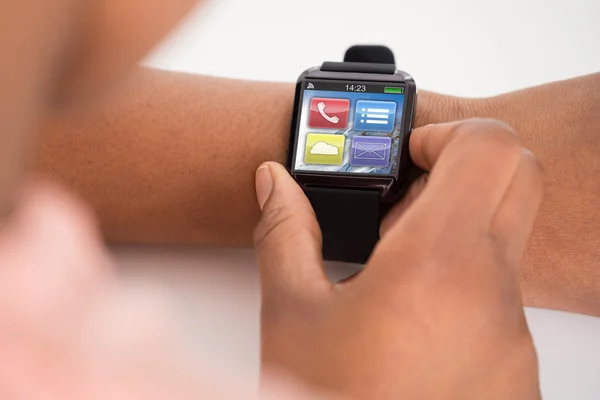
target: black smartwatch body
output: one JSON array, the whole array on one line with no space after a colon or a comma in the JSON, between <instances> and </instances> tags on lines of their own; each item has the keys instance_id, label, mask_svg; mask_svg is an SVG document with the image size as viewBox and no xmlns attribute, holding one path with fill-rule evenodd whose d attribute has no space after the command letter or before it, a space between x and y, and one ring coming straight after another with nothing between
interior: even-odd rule
<instances>
[{"instance_id":1,"label":"black smartwatch body","mask_svg":"<svg viewBox=\"0 0 600 400\"><path fill-rule=\"evenodd\" d=\"M326 260L366 263L379 238L379 228L381 220L389 208L403 196L408 186L408 172L411 165L408 143L413 123L417 97L417 89L412 76L395 68L392 52L383 47L355 47L348 51L345 62L326 62L320 67L311 68L302 73L297 82L287 166L291 174L304 190L313 206L323 234L323 255ZM391 58L376 60L369 59L368 50L388 51Z\"/></svg>"}]
</instances>

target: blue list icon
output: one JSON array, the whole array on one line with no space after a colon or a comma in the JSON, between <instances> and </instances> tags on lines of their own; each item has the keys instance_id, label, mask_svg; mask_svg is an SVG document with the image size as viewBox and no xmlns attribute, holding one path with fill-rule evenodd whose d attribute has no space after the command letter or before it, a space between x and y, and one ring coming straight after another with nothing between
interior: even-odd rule
<instances>
[{"instance_id":1,"label":"blue list icon","mask_svg":"<svg viewBox=\"0 0 600 400\"><path fill-rule=\"evenodd\" d=\"M356 102L354 129L358 131L392 132L394 128L397 106L396 102L384 101L374 101L360 100Z\"/></svg>"}]
</instances>

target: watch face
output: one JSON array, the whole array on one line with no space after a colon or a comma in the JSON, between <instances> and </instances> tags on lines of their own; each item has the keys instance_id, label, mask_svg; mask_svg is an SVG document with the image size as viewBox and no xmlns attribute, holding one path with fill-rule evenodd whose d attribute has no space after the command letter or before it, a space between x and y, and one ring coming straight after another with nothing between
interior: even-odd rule
<instances>
[{"instance_id":1,"label":"watch face","mask_svg":"<svg viewBox=\"0 0 600 400\"><path fill-rule=\"evenodd\" d=\"M405 86L400 83L366 82L323 80L308 80L303 82L296 127L292 164L294 172L323 173L338 175L393 176L398 169L399 157L401 153L405 96Z\"/></svg>"}]
</instances>

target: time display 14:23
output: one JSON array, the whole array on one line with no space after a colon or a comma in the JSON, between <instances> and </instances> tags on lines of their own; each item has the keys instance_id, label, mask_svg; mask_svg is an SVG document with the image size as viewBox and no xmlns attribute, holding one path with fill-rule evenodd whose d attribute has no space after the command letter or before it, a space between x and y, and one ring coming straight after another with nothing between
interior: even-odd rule
<instances>
[{"instance_id":1,"label":"time display 14:23","mask_svg":"<svg viewBox=\"0 0 600 400\"><path fill-rule=\"evenodd\" d=\"M365 85L354 84L350 85L345 85L346 91L355 92L366 92L367 90L367 86Z\"/></svg>"}]
</instances>

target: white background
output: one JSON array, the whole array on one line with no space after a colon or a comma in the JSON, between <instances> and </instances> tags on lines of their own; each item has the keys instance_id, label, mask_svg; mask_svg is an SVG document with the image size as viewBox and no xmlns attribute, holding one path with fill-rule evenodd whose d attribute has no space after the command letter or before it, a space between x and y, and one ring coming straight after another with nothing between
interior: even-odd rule
<instances>
[{"instance_id":1,"label":"white background","mask_svg":"<svg viewBox=\"0 0 600 400\"><path fill-rule=\"evenodd\" d=\"M201 10L193 12L176 32L148 60L146 64L163 68L246 79L294 81L302 70L327 60L339 60L349 45L360 43L382 43L394 48L399 66L412 74L421 88L462 96L488 96L545 82L600 71L600 2L596 0L510 0L496 1L474 0L380 0L360 1L338 0L222 0L211 2ZM197 332L198 346L208 354L218 354L224 367L257 376L259 290L253 252L249 251L200 249L130 248L114 249L125 270L157 278L176 292L189 323ZM545 400L596 400L600 398L600 319L540 310L528 310L527 315L539 351L543 391Z\"/></svg>"}]
</instances>

